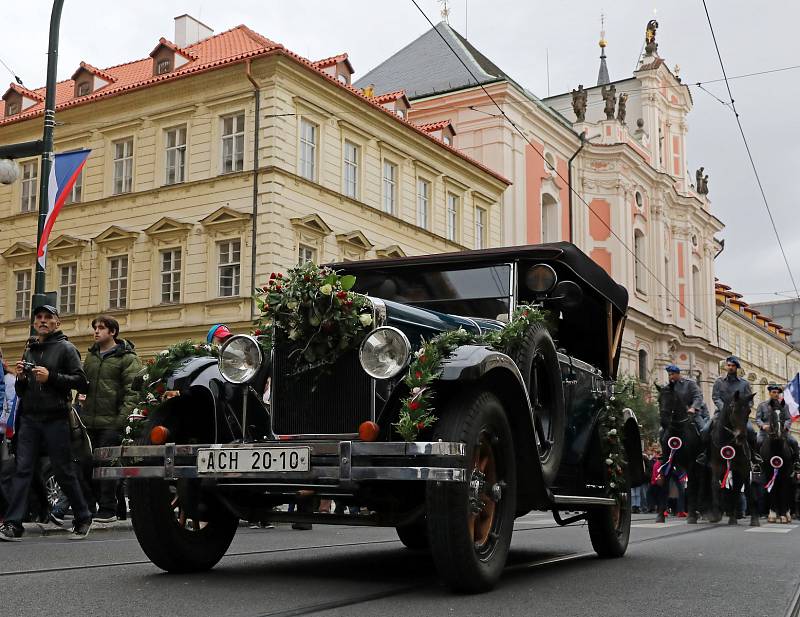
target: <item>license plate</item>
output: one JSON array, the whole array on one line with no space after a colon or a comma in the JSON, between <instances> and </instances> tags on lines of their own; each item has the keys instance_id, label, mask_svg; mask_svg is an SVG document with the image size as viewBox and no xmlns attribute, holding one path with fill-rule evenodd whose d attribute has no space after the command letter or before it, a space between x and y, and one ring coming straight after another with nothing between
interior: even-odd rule
<instances>
[{"instance_id":1,"label":"license plate","mask_svg":"<svg viewBox=\"0 0 800 617\"><path fill-rule=\"evenodd\" d=\"M281 447L279 448L236 448L202 449L198 450L197 465L198 473L237 473L260 472L306 472L310 470L310 447Z\"/></svg>"}]
</instances>

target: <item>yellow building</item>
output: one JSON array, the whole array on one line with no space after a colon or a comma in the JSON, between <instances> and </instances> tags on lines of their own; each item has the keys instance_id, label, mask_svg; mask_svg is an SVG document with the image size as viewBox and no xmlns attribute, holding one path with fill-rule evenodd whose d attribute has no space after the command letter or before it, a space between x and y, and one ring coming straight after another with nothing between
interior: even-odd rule
<instances>
[{"instance_id":1,"label":"yellow building","mask_svg":"<svg viewBox=\"0 0 800 617\"><path fill-rule=\"evenodd\" d=\"M509 181L451 147L452 128L435 125L417 127L405 119L409 101L401 94L370 98L349 85L353 67L345 54L312 63L241 25L214 37L207 27L186 15L177 18L175 43L162 38L146 59L100 70L83 61L69 80L58 83L56 151L91 148L89 159L51 234L47 268L47 289L57 291L64 332L83 349L89 341L91 318L108 312L120 321L123 337L130 337L144 355L180 339L203 338L210 324L224 321L236 329L248 329L252 315L251 290L274 272L304 260L322 262L500 246L503 195ZM18 354L27 335L33 276L39 160L20 160L20 181L0 188L0 341L8 358ZM41 132L44 91L11 86L0 104L0 144L35 140Z\"/></svg>"},{"instance_id":2,"label":"yellow building","mask_svg":"<svg viewBox=\"0 0 800 617\"><path fill-rule=\"evenodd\" d=\"M768 398L767 386L774 383L784 385L800 371L800 350L792 345L790 341L791 331L772 321L768 316L761 313L742 300L742 295L735 292L729 286L716 282L715 287L719 341L718 345L741 359L742 376L750 381L755 394L754 407L760 402ZM793 429L800 434L800 429L796 422ZM721 363L721 373L724 367L724 359Z\"/></svg>"}]
</instances>

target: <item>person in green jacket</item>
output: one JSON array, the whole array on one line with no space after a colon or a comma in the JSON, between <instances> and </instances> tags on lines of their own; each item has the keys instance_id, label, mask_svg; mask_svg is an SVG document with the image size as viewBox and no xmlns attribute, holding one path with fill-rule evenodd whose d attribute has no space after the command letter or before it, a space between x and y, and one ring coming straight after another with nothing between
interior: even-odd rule
<instances>
[{"instance_id":1,"label":"person in green jacket","mask_svg":"<svg viewBox=\"0 0 800 617\"><path fill-rule=\"evenodd\" d=\"M80 413L94 448L120 445L128 418L138 402L136 392L131 388L134 379L141 369L141 364L135 352L133 343L119 337L120 327L118 321L107 315L101 315L92 320L95 342L90 348L83 365L89 383L86 396L82 403ZM124 496L119 495L121 503L117 503L117 482L105 480L93 482L93 496L88 499L91 508L96 501L98 506L97 515L93 518L97 522L113 522L119 513L125 512Z\"/></svg>"}]
</instances>

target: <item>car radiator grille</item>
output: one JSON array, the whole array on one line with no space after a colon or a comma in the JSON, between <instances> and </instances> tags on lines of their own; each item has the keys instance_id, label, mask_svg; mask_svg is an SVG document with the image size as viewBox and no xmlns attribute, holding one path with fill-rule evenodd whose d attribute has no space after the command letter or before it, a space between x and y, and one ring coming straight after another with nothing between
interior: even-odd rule
<instances>
[{"instance_id":1,"label":"car radiator grille","mask_svg":"<svg viewBox=\"0 0 800 617\"><path fill-rule=\"evenodd\" d=\"M364 421L373 419L374 396L372 379L361 369L357 351L351 351L341 357L328 373L319 374L315 371L310 371L297 376L287 377L290 371L289 352L291 348L287 345L278 345L274 354L272 386L272 413L273 431L277 434L338 434L357 433L359 425Z\"/></svg>"}]
</instances>

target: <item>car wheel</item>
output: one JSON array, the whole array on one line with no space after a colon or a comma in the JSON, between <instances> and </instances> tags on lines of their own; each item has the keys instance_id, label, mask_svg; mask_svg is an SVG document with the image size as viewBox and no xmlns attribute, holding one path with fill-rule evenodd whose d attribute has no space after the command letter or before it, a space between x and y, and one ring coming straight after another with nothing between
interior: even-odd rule
<instances>
[{"instance_id":1,"label":"car wheel","mask_svg":"<svg viewBox=\"0 0 800 617\"><path fill-rule=\"evenodd\" d=\"M544 324L533 324L527 332L519 349L511 356L518 366L529 394L533 415L534 427L539 447L539 456L543 479L548 486L555 481L562 457L565 443L566 415L561 374L554 343Z\"/></svg>"},{"instance_id":2,"label":"car wheel","mask_svg":"<svg viewBox=\"0 0 800 617\"><path fill-rule=\"evenodd\" d=\"M396 527L397 534L403 545L412 550L425 550L429 549L429 544L427 532L427 524L424 516L420 516L410 524Z\"/></svg>"},{"instance_id":3,"label":"car wheel","mask_svg":"<svg viewBox=\"0 0 800 617\"><path fill-rule=\"evenodd\" d=\"M187 514L180 501L180 493L176 482L158 479L130 479L128 488L132 527L143 551L154 564L165 571L178 573L210 570L224 556L232 541L238 526L238 517L221 507L214 508L205 521L194 519Z\"/></svg>"},{"instance_id":4,"label":"car wheel","mask_svg":"<svg viewBox=\"0 0 800 617\"><path fill-rule=\"evenodd\" d=\"M627 549L629 541L631 521L630 476L630 467L626 465L625 480L625 486L621 488L619 500L616 506L599 508L591 510L587 513L588 528L592 545L596 553L602 558L615 558L623 556ZM597 462L602 466L602 460Z\"/></svg>"},{"instance_id":5,"label":"car wheel","mask_svg":"<svg viewBox=\"0 0 800 617\"><path fill-rule=\"evenodd\" d=\"M431 553L441 577L448 586L457 591L472 593L486 591L492 588L503 572L511 540L516 504L516 476L513 440L509 423L499 399L492 392L469 389L454 398L446 405L436 426L435 437L445 441L465 442L468 482L430 482L427 487L427 524Z\"/></svg>"}]
</instances>

